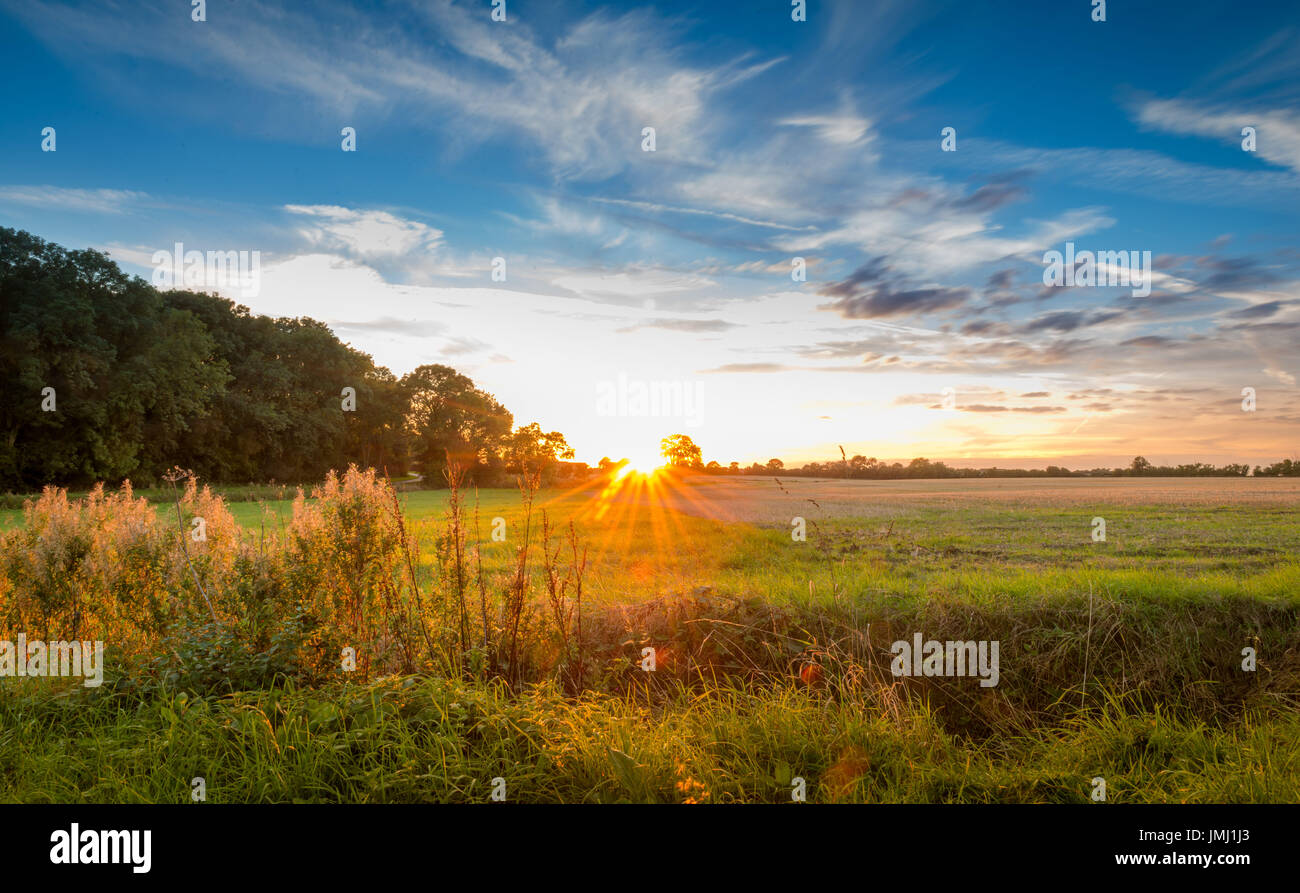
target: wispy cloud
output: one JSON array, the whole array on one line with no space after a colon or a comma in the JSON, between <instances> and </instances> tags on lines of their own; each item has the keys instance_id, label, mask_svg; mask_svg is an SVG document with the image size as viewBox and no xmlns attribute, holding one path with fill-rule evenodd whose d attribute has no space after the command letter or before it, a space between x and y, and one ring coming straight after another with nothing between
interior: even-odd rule
<instances>
[{"instance_id":1,"label":"wispy cloud","mask_svg":"<svg viewBox=\"0 0 1300 893\"><path fill-rule=\"evenodd\" d=\"M9 204L43 208L54 208L68 211L101 214L118 214L125 213L150 198L146 193L129 190L68 188L48 185L30 186L11 185L0 187L0 204Z\"/></svg>"},{"instance_id":2,"label":"wispy cloud","mask_svg":"<svg viewBox=\"0 0 1300 893\"><path fill-rule=\"evenodd\" d=\"M1137 107L1136 118L1144 126L1179 134L1202 136L1224 143L1242 145L1244 127L1253 127L1256 131L1255 150L1260 157L1300 173L1300 113L1293 109L1265 109L1241 107L1209 106L1182 100L1150 100Z\"/></svg>"}]
</instances>

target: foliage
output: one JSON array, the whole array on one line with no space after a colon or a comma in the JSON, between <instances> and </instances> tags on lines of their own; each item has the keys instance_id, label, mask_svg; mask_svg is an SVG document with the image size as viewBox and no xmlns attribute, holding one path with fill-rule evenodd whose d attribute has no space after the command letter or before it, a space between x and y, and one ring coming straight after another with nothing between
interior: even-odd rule
<instances>
[{"instance_id":1,"label":"foliage","mask_svg":"<svg viewBox=\"0 0 1300 893\"><path fill-rule=\"evenodd\" d=\"M531 425L512 433L513 417L496 399L447 365L424 365L400 378L343 342L325 324L308 318L269 318L219 296L180 290L160 291L139 278L126 275L104 252L67 250L22 231L0 228L0 373L10 385L0 392L0 490L30 491L50 483L73 485L128 478L151 486L177 463L209 481L319 481L328 470L354 463L400 475L412 467L424 473L428 486L445 486L448 457L466 469L470 481L491 481L522 460L543 459L552 477L556 460L573 457L562 434Z\"/></svg>"},{"instance_id":2,"label":"foliage","mask_svg":"<svg viewBox=\"0 0 1300 893\"><path fill-rule=\"evenodd\" d=\"M411 455L415 466L429 478L441 483L445 482L450 462L485 477L499 473L502 467L501 451L513 423L512 415L491 395L480 389L467 377L444 365L423 365L404 376L400 381L408 404L407 431L411 438Z\"/></svg>"},{"instance_id":3,"label":"foliage","mask_svg":"<svg viewBox=\"0 0 1300 893\"><path fill-rule=\"evenodd\" d=\"M661 440L661 454L669 464L676 467L699 468L703 467L701 450L688 435L680 434L673 434Z\"/></svg>"},{"instance_id":4,"label":"foliage","mask_svg":"<svg viewBox=\"0 0 1300 893\"><path fill-rule=\"evenodd\" d=\"M4 534L0 586L0 639L20 631L64 638L81 608L80 635L106 638L111 650L109 683L97 690L63 680L0 680L0 800L181 800L198 761L223 782L208 788L213 801L468 801L485 799L487 778L507 777L512 801L788 802L791 776L807 778L810 800L868 802L1086 802L1091 776L1104 773L1113 802L1293 801L1300 794L1299 729L1291 706L1300 681L1295 520L1287 505L1250 502L1206 511L1090 500L1085 508L952 502L951 495L867 506L875 522L842 511L820 490L816 507L773 486L763 517L817 510L807 544L795 544L784 524L756 526L675 515L670 526L686 548L659 551L652 579L639 559L662 541L663 516L605 522L589 552L576 531L592 532L585 499L536 493L524 480L521 506L503 492L414 494L407 505L375 472L349 468L298 499L285 526L234 525L221 499L185 478L173 505L151 505L128 488L74 499L53 488L28 506L26 525ZM1002 642L1002 681L991 691L971 679L892 678L889 643L918 631L936 639L988 639ZM509 542L495 543L477 529L481 509L506 518ZM1095 511L1116 519L1110 543L1092 543L1085 522ZM179 540L193 516L208 519L206 543ZM1240 671L1243 642L1258 650L1258 672ZM356 647L357 671L341 672L339 650ZM637 665L647 644L659 654L655 674ZM215 621L191 579L191 570L213 596Z\"/></svg>"}]
</instances>

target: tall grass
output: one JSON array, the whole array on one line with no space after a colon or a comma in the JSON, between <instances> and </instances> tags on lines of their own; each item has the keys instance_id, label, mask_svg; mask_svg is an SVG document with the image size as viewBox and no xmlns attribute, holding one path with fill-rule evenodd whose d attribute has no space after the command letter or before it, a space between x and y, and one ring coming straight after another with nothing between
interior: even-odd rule
<instances>
[{"instance_id":1,"label":"tall grass","mask_svg":"<svg viewBox=\"0 0 1300 893\"><path fill-rule=\"evenodd\" d=\"M505 684L407 676L359 686L333 684L315 689L286 688L199 699L179 692L138 702L118 694L63 699L31 695L0 700L0 802L188 802L192 777L204 777L209 802L488 802L492 778L505 778L507 800L519 802L790 803L794 777L806 779L808 802L939 803L1090 803L1091 778L1104 776L1110 803L1207 802L1296 802L1300 797L1300 720L1295 713L1264 718L1250 714L1229 729L1140 709L1108 696L1101 712L1040 727L1013 739L975 740L951 733L924 704L910 703L895 717L791 685L762 688L721 682L707 697L681 689L652 707L633 696L588 695L574 700L552 683L513 693Z\"/></svg>"},{"instance_id":2,"label":"tall grass","mask_svg":"<svg viewBox=\"0 0 1300 893\"><path fill-rule=\"evenodd\" d=\"M848 546L894 560L894 525L873 536L813 525L819 548L798 569L830 596L793 603L699 589L636 602L589 603L588 550L574 521L561 525L538 499L537 476L520 476L518 514L499 558L485 571L482 521L453 464L445 518L414 524L385 477L353 467L298 495L283 526L242 530L221 498L189 476L178 478L173 513L160 512L125 485L74 499L54 487L24 505L25 525L0 535L0 638L99 639L108 643L110 685L91 691L58 680L0 680L0 800L168 800L184 796L190 775L204 775L226 800L475 800L490 777L504 776L524 800L725 802L786 799L793 774L818 781L813 799L891 801L1082 800L1088 779L1101 773L1116 800L1281 799L1300 797L1300 601L1221 591L1206 578L1186 581L1177 600L1163 588L1049 593L1043 579L1002 575L911 598L882 587L875 598L861 598L843 569ZM1003 657L1000 685L982 690L973 679L892 677L890 643L919 631L928 639L999 640ZM657 649L656 673L637 665L644 645ZM1259 671L1241 671L1241 649L1258 651Z\"/></svg>"},{"instance_id":3,"label":"tall grass","mask_svg":"<svg viewBox=\"0 0 1300 893\"><path fill-rule=\"evenodd\" d=\"M233 688L266 684L283 675L308 685L346 677L362 683L394 674L428 673L471 678L504 677L514 684L556 676L572 689L580 683L581 590L582 567L576 530L569 528L569 548L575 565L563 567L544 516L540 566L532 567L536 475L521 476L520 489L527 515L516 546L515 573L508 579L488 579L478 553L484 544L470 541L460 471L453 464L449 472L450 507L442 530L434 537L430 567L422 562L420 536L410 528L395 488L375 471L351 467L294 499L291 520L281 529L241 532L223 501L191 477L182 478L173 520L134 495L129 481L114 493L97 486L85 499L70 501L66 491L50 487L24 507L26 524L0 537L0 635L24 632L39 638L104 640L119 674L138 680ZM195 519L203 521L205 537L191 536Z\"/></svg>"}]
</instances>

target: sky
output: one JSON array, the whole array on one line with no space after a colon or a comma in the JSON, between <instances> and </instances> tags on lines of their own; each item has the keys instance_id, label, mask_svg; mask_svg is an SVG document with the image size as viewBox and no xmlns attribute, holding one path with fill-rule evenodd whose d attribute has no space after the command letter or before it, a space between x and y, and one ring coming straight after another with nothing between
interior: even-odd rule
<instances>
[{"instance_id":1,"label":"sky","mask_svg":"<svg viewBox=\"0 0 1300 893\"><path fill-rule=\"evenodd\" d=\"M847 453L904 461L918 455L959 465L1100 467L1132 460L1268 463L1300 455L1300 4L1109 2L1102 22L1092 2L808 2L801 22L789 0L638 5L506 0L502 22L490 2L291 3L231 2L100 2L1 0L0 222L70 247L104 249L128 271L152 281L174 250L258 252L255 279L203 283L263 315L315 317L399 376L424 362L452 365L498 398L523 423L564 432L581 461L642 454L669 433L686 433L715 461L823 461ZM1048 284L1052 253L1112 252L1092 277Z\"/></svg>"}]
</instances>

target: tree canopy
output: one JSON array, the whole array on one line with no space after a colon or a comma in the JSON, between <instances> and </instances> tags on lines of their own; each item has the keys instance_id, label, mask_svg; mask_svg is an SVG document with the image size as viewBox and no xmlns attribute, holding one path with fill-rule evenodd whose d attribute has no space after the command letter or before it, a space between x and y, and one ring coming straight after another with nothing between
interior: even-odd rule
<instances>
[{"instance_id":1,"label":"tree canopy","mask_svg":"<svg viewBox=\"0 0 1300 893\"><path fill-rule=\"evenodd\" d=\"M449 456L472 476L496 473L526 462L549 467L573 454L562 434L531 424L514 433L512 413L462 373L443 365L424 365L400 378L342 341L324 323L308 318L270 318L219 296L180 290L160 291L142 279L125 274L103 251L66 249L19 230L0 228L0 372L9 383L0 399L0 490L32 490L49 483L78 485L129 478L148 485L177 464L209 480L307 482L352 462L396 474L417 469L434 485L441 483Z\"/></svg>"},{"instance_id":2,"label":"tree canopy","mask_svg":"<svg viewBox=\"0 0 1300 893\"><path fill-rule=\"evenodd\" d=\"M670 465L678 467L699 468L703 467L701 448L687 435L683 434L674 434L662 439L661 444L661 454Z\"/></svg>"}]
</instances>

